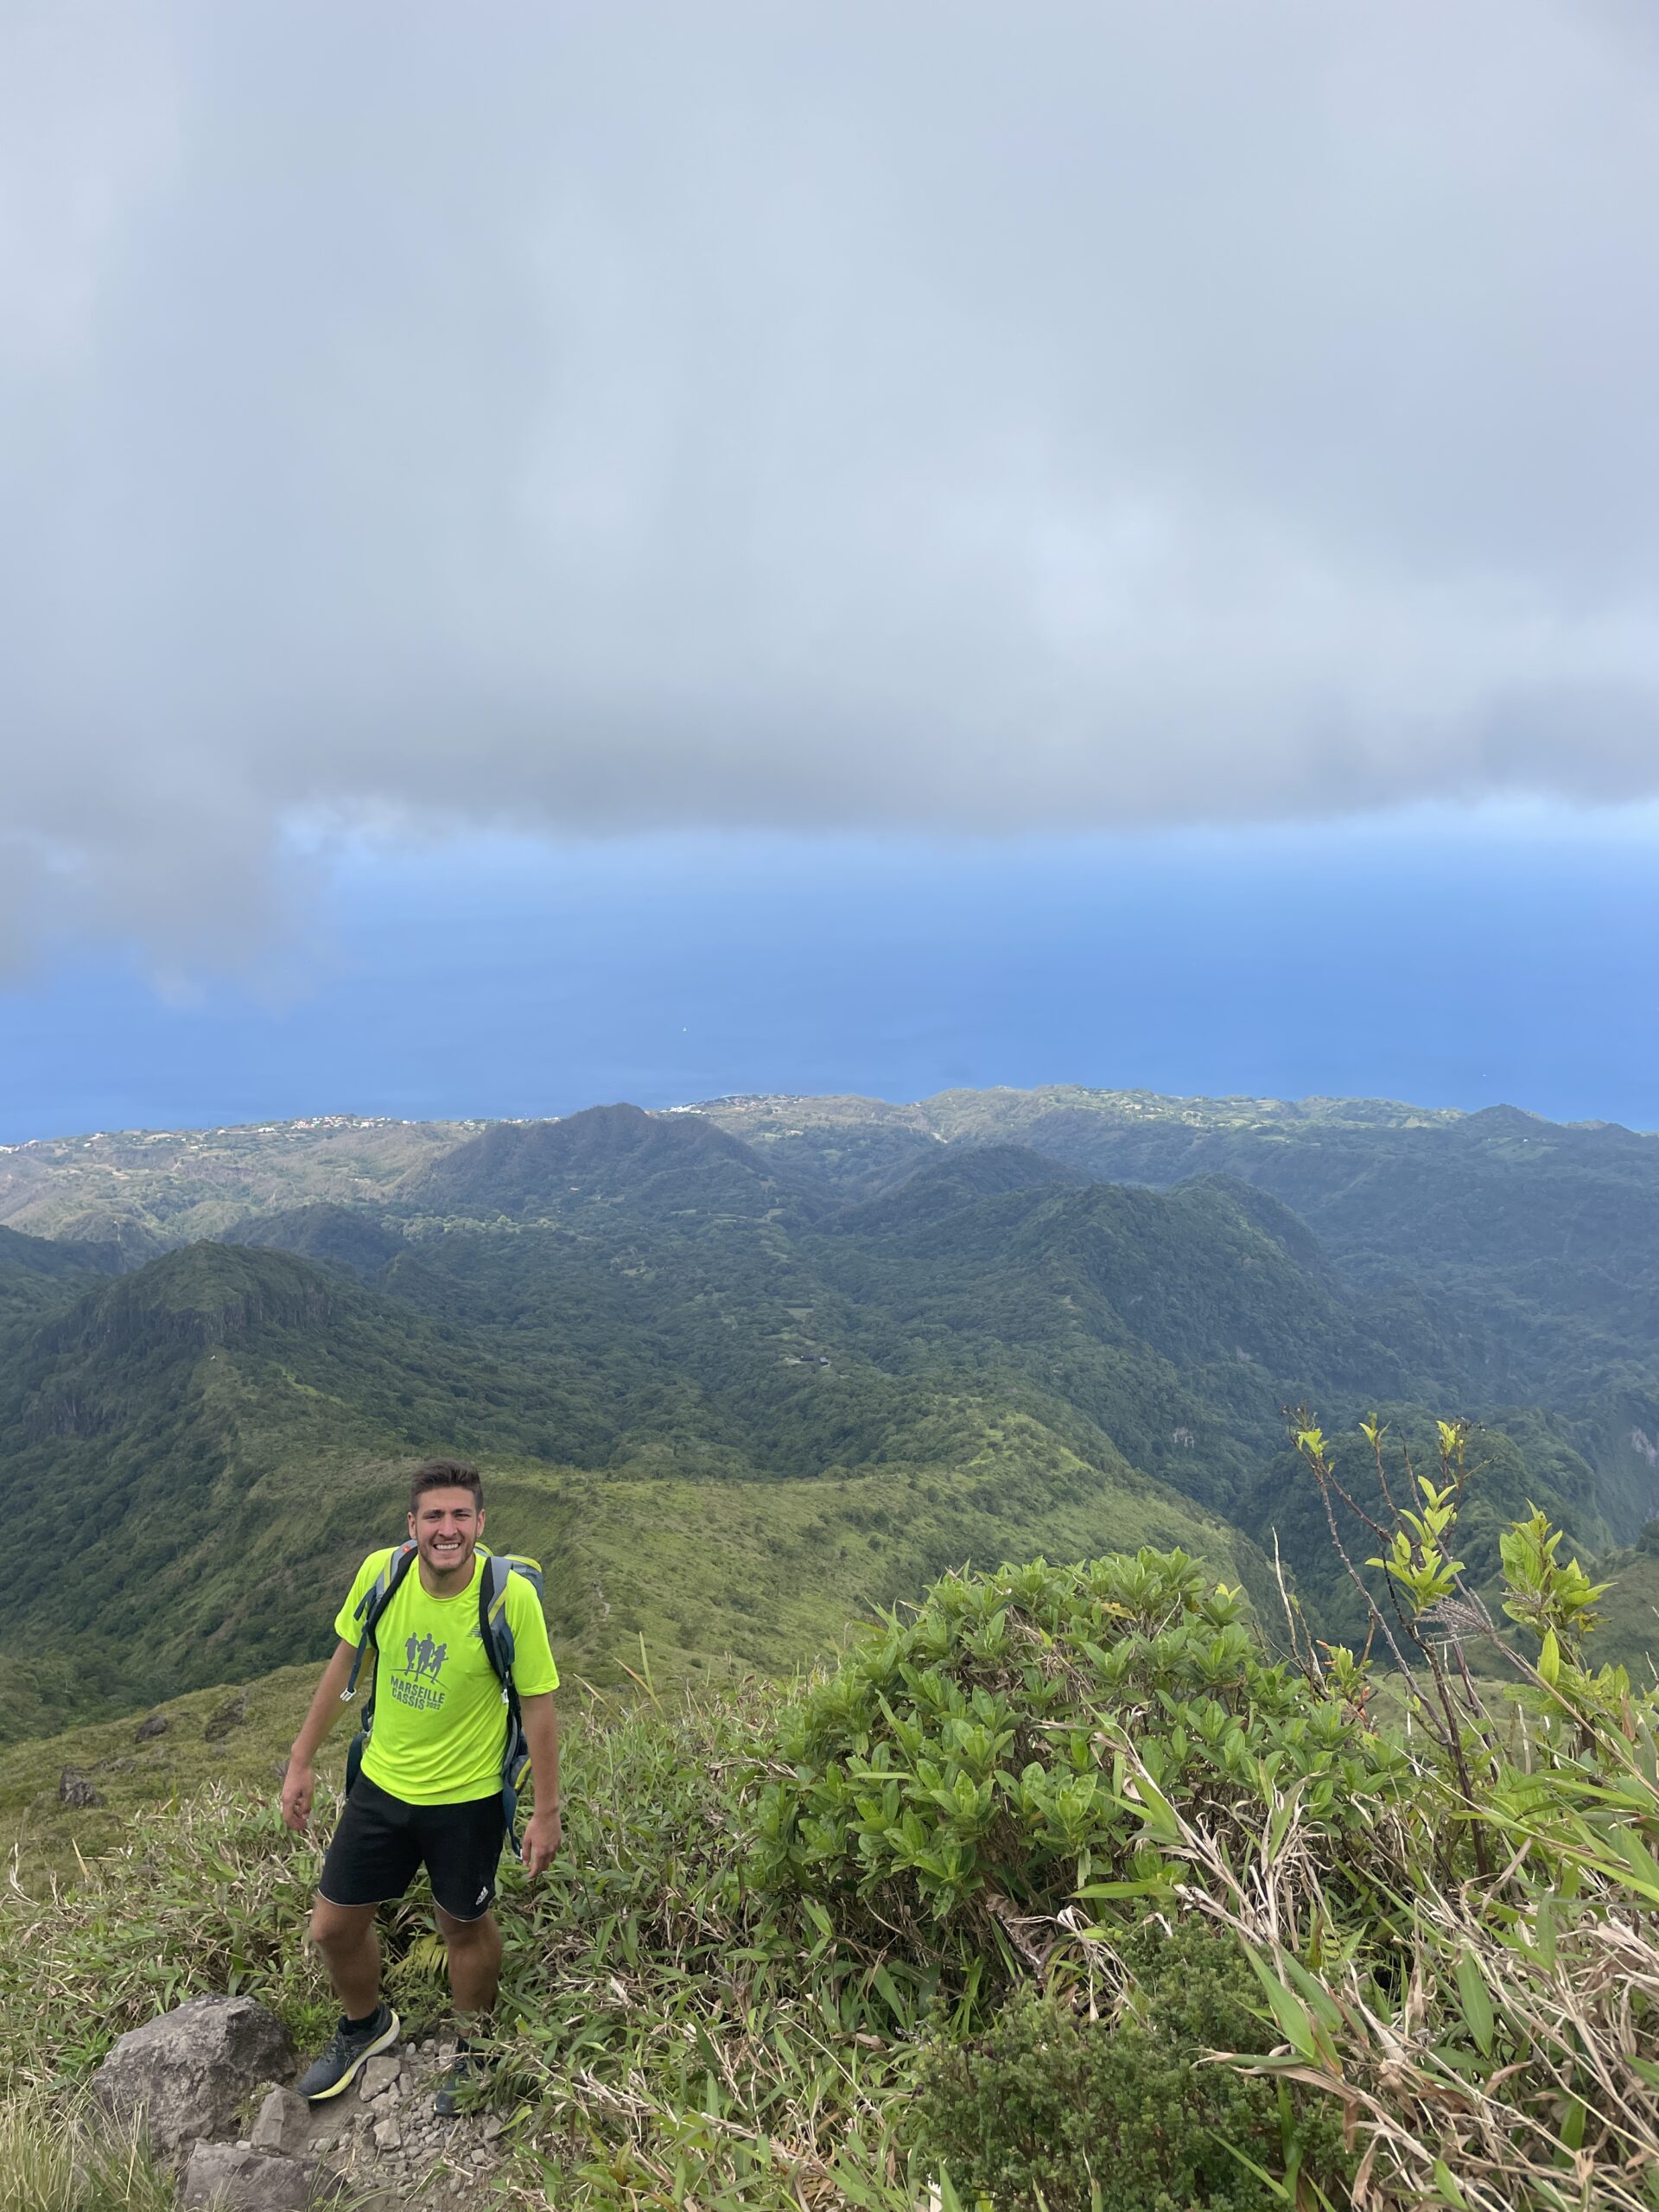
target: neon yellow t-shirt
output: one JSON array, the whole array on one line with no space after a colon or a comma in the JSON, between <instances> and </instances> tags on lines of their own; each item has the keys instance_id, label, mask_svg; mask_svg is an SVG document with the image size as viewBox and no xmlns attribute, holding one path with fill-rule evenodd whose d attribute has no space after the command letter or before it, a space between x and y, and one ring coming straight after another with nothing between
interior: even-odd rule
<instances>
[{"instance_id":1,"label":"neon yellow t-shirt","mask_svg":"<svg viewBox=\"0 0 1659 2212\"><path fill-rule=\"evenodd\" d=\"M460 1803L493 1796L499 1790L508 1716L502 1688L491 1664L479 1627L479 1585L484 1561L477 1555L467 1587L448 1598L434 1598L423 1589L418 1560L408 1571L375 1630L378 1657L373 1725L361 1770L373 1783L407 1803ZM507 1577L506 1616L514 1640L513 1680L521 1699L552 1690L558 1681L542 1610L531 1584L516 1573ZM339 1637L355 1646L360 1635L355 1609L396 1548L388 1546L365 1558L334 1624Z\"/></svg>"}]
</instances>

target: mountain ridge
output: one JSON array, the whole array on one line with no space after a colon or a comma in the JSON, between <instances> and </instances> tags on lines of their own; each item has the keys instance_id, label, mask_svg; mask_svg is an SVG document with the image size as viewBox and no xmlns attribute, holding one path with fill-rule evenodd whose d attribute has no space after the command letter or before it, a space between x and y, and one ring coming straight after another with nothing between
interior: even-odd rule
<instances>
[{"instance_id":1,"label":"mountain ridge","mask_svg":"<svg viewBox=\"0 0 1659 2212\"><path fill-rule=\"evenodd\" d=\"M1186 1545L1274 1603L1264 1556L1274 1536L1327 1630L1345 1630L1349 1593L1326 1573L1327 1535L1283 1452L1282 1408L1306 1401L1336 1437L1375 1407L1414 1436L1438 1413L1485 1421L1488 1502L1471 1523L1483 1563L1494 1545L1492 1513L1537 1497L1585 1552L1647 1564L1640 1532L1659 1512L1659 1262L1649 1261L1659 1153L1632 1133L1355 1102L1308 1102L1270 1114L1056 1088L1028 1093L952 1093L904 1109L854 1100L732 1102L713 1112L608 1105L553 1121L220 1131L199 1160L178 1136L110 1164L30 1169L29 1219L67 1224L123 1192L132 1236L169 1247L137 1267L123 1243L88 1248L0 1227L0 1494L47 1580L0 1597L0 1646L42 1667L46 1698L3 1724L41 1726L123 1694L108 1636L145 1655L147 1695L297 1656L325 1627L321 1592L423 1452L474 1455L551 1558L550 1603L585 1669L620 1667L629 1633L656 1637L671 1670L707 1663L715 1645L774 1669L805 1660L854 1601L887 1603L954 1563L1142 1540Z\"/></svg>"}]
</instances>

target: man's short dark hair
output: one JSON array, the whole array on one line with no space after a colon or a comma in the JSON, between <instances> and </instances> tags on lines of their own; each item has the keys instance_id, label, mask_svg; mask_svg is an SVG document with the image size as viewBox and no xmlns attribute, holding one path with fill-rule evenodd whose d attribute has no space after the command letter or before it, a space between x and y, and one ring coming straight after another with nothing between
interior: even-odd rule
<instances>
[{"instance_id":1,"label":"man's short dark hair","mask_svg":"<svg viewBox=\"0 0 1659 2212\"><path fill-rule=\"evenodd\" d=\"M481 1478L477 1466L454 1459L436 1458L423 1461L413 1471L410 1483L410 1512L416 1512L420 1497L429 1491L442 1488L465 1488L472 1492L476 1508L481 1512L483 1506Z\"/></svg>"}]
</instances>

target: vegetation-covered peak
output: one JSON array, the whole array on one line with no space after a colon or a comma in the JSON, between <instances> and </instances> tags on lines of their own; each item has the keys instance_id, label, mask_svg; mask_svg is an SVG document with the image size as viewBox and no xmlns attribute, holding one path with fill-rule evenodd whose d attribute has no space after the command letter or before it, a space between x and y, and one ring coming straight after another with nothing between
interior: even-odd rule
<instances>
[{"instance_id":1,"label":"vegetation-covered peak","mask_svg":"<svg viewBox=\"0 0 1659 2212\"><path fill-rule=\"evenodd\" d=\"M1077 1184L1084 1180L1074 1169L1024 1146L993 1143L954 1145L931 1156L893 1189L843 1210L830 1225L844 1234L890 1235L927 1226L966 1206L1014 1191Z\"/></svg>"},{"instance_id":2,"label":"vegetation-covered peak","mask_svg":"<svg viewBox=\"0 0 1659 2212\"><path fill-rule=\"evenodd\" d=\"M476 1217L548 1218L566 1214L589 1202L625 1199L668 1213L679 1210L760 1215L779 1202L775 1168L744 1144L696 1115L653 1115L627 1103L590 1109L563 1120L495 1124L404 1179L395 1193L400 1202L423 1213Z\"/></svg>"},{"instance_id":3,"label":"vegetation-covered peak","mask_svg":"<svg viewBox=\"0 0 1659 2212\"><path fill-rule=\"evenodd\" d=\"M318 1325L327 1319L340 1298L341 1285L291 1254L200 1243L162 1255L129 1274L95 1289L37 1332L33 1348L42 1354L104 1350L130 1356L149 1347L160 1351L226 1343L265 1323L283 1326Z\"/></svg>"}]
</instances>

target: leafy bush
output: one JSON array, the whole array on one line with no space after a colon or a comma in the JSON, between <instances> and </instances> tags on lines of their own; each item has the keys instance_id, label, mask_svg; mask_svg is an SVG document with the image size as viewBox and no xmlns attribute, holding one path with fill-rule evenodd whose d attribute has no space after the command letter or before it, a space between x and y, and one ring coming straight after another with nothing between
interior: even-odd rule
<instances>
[{"instance_id":1,"label":"leafy bush","mask_svg":"<svg viewBox=\"0 0 1659 2212\"><path fill-rule=\"evenodd\" d=\"M1369 1499L1302 1408L1292 1418L1295 1446L1328 1508L1338 1499L1378 1542L1392 1618L1359 1582L1373 1637L1395 1656L1407 1721L1427 1747L1421 1795L1440 1807L1430 1838L1451 1821L1467 1834L1477 1878L1451 1881L1446 1854L1420 1851L1411 1892L1379 1910L1370 1951L1322 1958L1318 1974L1287 1944L1282 1916L1270 1910L1278 1876L1262 1862L1222 1910L1254 1946L1254 1963L1287 2045L1264 2066L1325 2091L1356 2123L1366 2193L1383 2202L1444 2202L1464 2212L1651 2212L1659 2193L1659 1695L1634 1690L1623 1667L1592 1669L1583 1650L1605 1590L1560 1551L1562 1536L1536 1509L1500 1535L1501 1613L1538 1642L1535 1659L1514 1645L1462 1568L1468 1425L1438 1422L1439 1479L1413 1465L1408 1450L1391 1484L1379 1421L1362 1422L1376 1488ZM1525 1731L1496 1719L1469 1656L1508 1668L1529 1685ZM1210 1841L1189 1826L1182 1848L1225 1883L1229 1872ZM1386 1978L1375 1970L1377 1937L1391 1932L1396 1967ZM1365 1669L1341 1650L1329 1661L1351 1682ZM1298 1642L1311 1675L1325 1670L1313 1644Z\"/></svg>"},{"instance_id":2,"label":"leafy bush","mask_svg":"<svg viewBox=\"0 0 1659 2212\"><path fill-rule=\"evenodd\" d=\"M1261 1992L1235 1937L1190 1921L1166 1933L1152 1925L1131 1933L1117 1949L1124 1981L1114 2018L1097 2018L1051 1996L1034 1993L1009 2003L982 2040L934 2050L923 2069L918 2132L924 2162L948 2172L957 2186L988 2195L999 2212L1041 2204L1049 2212L1258 2212L1284 2201L1283 2184L1265 2180L1251 2166L1294 2178L1337 2184L1342 2170L1339 2121L1328 2107L1299 2114L1287 2089L1205 2061L1207 2051L1266 2050L1273 2040L1256 2018Z\"/></svg>"},{"instance_id":3,"label":"leafy bush","mask_svg":"<svg viewBox=\"0 0 1659 2212\"><path fill-rule=\"evenodd\" d=\"M1179 1869L1166 1852L1178 1834L1168 1800L1202 1809L1220 1831L1258 1833L1274 1804L1294 1799L1300 1838L1325 1861L1335 1891L1362 1895L1370 1879L1392 1880L1402 1863L1398 1816L1415 1778L1404 1751L1370 1729L1339 1684L1317 1685L1266 1656L1238 1590L1210 1587L1185 1554L1143 1551L1056 1568L1039 1562L986 1576L946 1576L906 1626L896 1619L809 1694L785 1731L756 1821L757 1870L762 1881L791 1883L838 1907L846 1929L863 1918L909 1934L919 1950L964 1965L989 1942L1011 1972L1018 1969L1007 1932L1015 1918L1058 1915L1073 1896L1166 1899Z\"/></svg>"}]
</instances>

